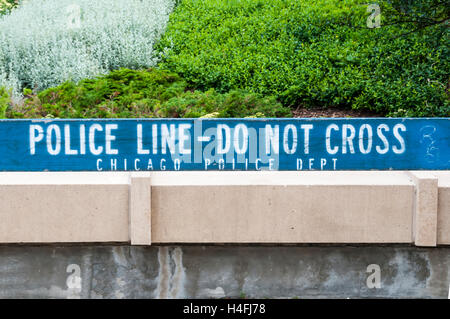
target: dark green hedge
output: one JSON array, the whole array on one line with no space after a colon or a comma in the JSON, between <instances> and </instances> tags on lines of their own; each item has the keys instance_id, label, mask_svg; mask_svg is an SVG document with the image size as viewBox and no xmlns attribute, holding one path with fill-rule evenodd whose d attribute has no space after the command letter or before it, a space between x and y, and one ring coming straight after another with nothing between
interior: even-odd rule
<instances>
[{"instance_id":1,"label":"dark green hedge","mask_svg":"<svg viewBox=\"0 0 450 319\"><path fill-rule=\"evenodd\" d=\"M449 116L450 110L448 91L449 75L449 32L447 24L438 24L421 27L416 22L399 21L398 16L410 17L410 11L398 12L395 1L380 1L382 17L382 28L369 29L366 24L368 16L366 1L343 0L182 0L172 15L167 31L158 48L167 53L160 67L176 72L186 79L189 85L202 90L213 88L220 92L238 89L268 95L274 95L286 106L296 107L300 106L345 107L370 110L390 116Z\"/></svg>"}]
</instances>

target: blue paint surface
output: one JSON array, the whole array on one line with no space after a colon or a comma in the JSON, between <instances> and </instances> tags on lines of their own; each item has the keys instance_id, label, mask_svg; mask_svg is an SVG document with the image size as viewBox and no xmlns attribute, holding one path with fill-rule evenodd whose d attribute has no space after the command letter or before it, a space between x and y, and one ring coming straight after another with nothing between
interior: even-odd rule
<instances>
[{"instance_id":1,"label":"blue paint surface","mask_svg":"<svg viewBox=\"0 0 450 319\"><path fill-rule=\"evenodd\" d=\"M100 171L219 170L450 170L450 118L404 119L371 118L367 119L132 119L110 120L0 120L0 171Z\"/></svg>"}]
</instances>

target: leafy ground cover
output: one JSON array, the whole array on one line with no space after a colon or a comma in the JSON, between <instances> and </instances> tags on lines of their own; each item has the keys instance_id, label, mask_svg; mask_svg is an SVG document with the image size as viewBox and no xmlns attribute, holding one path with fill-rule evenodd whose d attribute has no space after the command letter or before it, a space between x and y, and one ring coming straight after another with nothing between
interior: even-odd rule
<instances>
[{"instance_id":1,"label":"leafy ground cover","mask_svg":"<svg viewBox=\"0 0 450 319\"><path fill-rule=\"evenodd\" d=\"M180 118L217 117L283 117L291 115L291 109L282 106L274 97L264 97L254 93L248 93L236 90L225 93L219 93L213 89L202 91L189 89L186 82L176 74L157 69L141 70L120 69L94 79L83 80L78 83L68 82L56 87L47 89L35 95L31 90L24 90L26 98L22 105L17 105L4 111L4 116L11 118L38 118L42 117L79 118L162 117ZM2 96L0 90L0 106Z\"/></svg>"}]
</instances>

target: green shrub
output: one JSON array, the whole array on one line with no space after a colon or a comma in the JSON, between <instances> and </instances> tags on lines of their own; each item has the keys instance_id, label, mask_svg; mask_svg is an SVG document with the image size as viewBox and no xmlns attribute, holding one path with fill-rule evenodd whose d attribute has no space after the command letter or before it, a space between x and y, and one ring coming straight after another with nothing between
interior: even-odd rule
<instances>
[{"instance_id":1,"label":"green shrub","mask_svg":"<svg viewBox=\"0 0 450 319\"><path fill-rule=\"evenodd\" d=\"M154 52L154 43L158 41L165 28L174 5L174 0L37 0L22 1L18 8L7 15L0 17L0 85L13 89L14 98L19 98L21 90L28 88L38 91L59 85L68 80L76 81L97 76L122 67L137 69L152 67L158 63L159 55Z\"/></svg>"},{"instance_id":2,"label":"green shrub","mask_svg":"<svg viewBox=\"0 0 450 319\"><path fill-rule=\"evenodd\" d=\"M35 118L48 117L71 118L110 118L155 117L194 118L205 116L213 117L286 117L291 115L290 109L282 106L274 97L262 97L258 94L239 91L234 91L224 94L219 93L212 89L205 92L187 89L187 83L175 73L154 69L136 71L128 69L120 69L94 79L83 80L78 83L67 82L59 86L45 90L35 95L29 90L24 90L25 99L22 106L17 106L8 109L7 116L11 118Z\"/></svg>"},{"instance_id":3,"label":"green shrub","mask_svg":"<svg viewBox=\"0 0 450 319\"><path fill-rule=\"evenodd\" d=\"M421 20L420 9L432 7L423 3L438 0L403 1L412 4L420 2L419 13L410 10L396 11L399 0L380 1L382 16L382 27L373 29L367 28L367 1L342 0L183 0L172 14L168 27L159 45L160 51L168 47L172 48L165 55L161 67L176 72L186 79L190 86L204 90L214 88L220 92L239 89L266 95L274 95L286 106L296 107L300 106L347 107L372 110L390 116L450 116L450 107L447 89L449 81L449 30L445 23L420 26ZM409 23L411 12L420 18ZM404 22L397 16L405 16Z\"/></svg>"},{"instance_id":4,"label":"green shrub","mask_svg":"<svg viewBox=\"0 0 450 319\"><path fill-rule=\"evenodd\" d=\"M19 1L17 0L0 0L0 16L8 13L14 8L18 5Z\"/></svg>"},{"instance_id":5,"label":"green shrub","mask_svg":"<svg viewBox=\"0 0 450 319\"><path fill-rule=\"evenodd\" d=\"M11 102L10 95L4 87L0 87L0 119L2 119L6 117L6 114L7 110L10 106Z\"/></svg>"}]
</instances>

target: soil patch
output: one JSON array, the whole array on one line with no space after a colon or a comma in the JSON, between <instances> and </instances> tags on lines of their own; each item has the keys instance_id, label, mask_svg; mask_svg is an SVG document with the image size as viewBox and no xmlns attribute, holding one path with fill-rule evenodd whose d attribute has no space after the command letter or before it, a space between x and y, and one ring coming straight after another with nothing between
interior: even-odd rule
<instances>
[{"instance_id":1,"label":"soil patch","mask_svg":"<svg viewBox=\"0 0 450 319\"><path fill-rule=\"evenodd\" d=\"M319 118L323 117L330 118L363 118L384 117L383 115L365 110L342 109L336 108L299 108L293 111L294 118Z\"/></svg>"}]
</instances>

